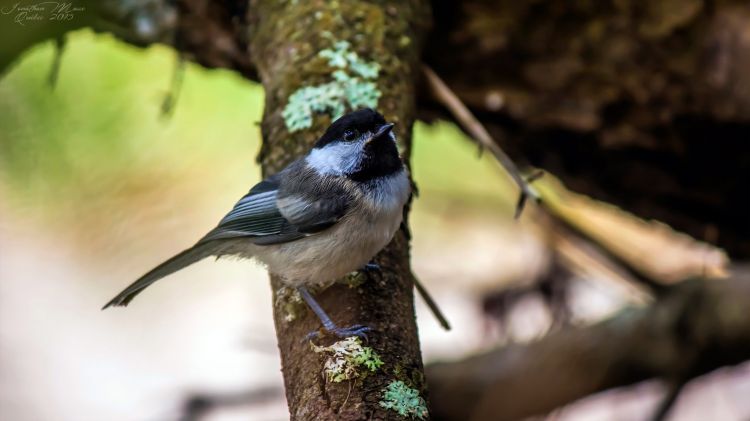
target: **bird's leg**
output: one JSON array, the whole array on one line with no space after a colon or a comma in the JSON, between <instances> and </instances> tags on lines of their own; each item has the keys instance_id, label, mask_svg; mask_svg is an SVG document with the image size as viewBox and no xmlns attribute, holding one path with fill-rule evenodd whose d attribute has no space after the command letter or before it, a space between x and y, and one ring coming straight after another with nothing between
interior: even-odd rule
<instances>
[{"instance_id":1,"label":"bird's leg","mask_svg":"<svg viewBox=\"0 0 750 421\"><path fill-rule=\"evenodd\" d=\"M300 294L310 308L318 317L321 321L325 330L329 333L339 338L344 338L352 336L355 336L367 339L366 333L372 329L368 327L360 325L354 325L346 328L338 327L331 319L314 298L310 292L303 286L300 286L296 288ZM319 332L315 331L307 335L306 339L311 339L320 336Z\"/></svg>"},{"instance_id":2,"label":"bird's leg","mask_svg":"<svg viewBox=\"0 0 750 421\"><path fill-rule=\"evenodd\" d=\"M371 261L359 270L362 272L366 272L364 273L380 271L381 269L380 265L373 261Z\"/></svg>"}]
</instances>

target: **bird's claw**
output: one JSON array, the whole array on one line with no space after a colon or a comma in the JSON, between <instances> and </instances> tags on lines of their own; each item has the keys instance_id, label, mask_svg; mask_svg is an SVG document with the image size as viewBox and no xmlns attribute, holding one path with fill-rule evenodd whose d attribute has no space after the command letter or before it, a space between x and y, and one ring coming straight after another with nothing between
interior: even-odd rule
<instances>
[{"instance_id":1,"label":"bird's claw","mask_svg":"<svg viewBox=\"0 0 750 421\"><path fill-rule=\"evenodd\" d=\"M345 328L337 327L330 329L323 328L309 333L304 339L307 341L325 336L333 336L339 339L355 336L364 339L366 342L368 339L366 333L373 330L369 327L361 325L353 325Z\"/></svg>"},{"instance_id":2,"label":"bird's claw","mask_svg":"<svg viewBox=\"0 0 750 421\"><path fill-rule=\"evenodd\" d=\"M368 262L361 270L361 271L366 273L371 272L377 272L381 270L381 269L380 265L374 262Z\"/></svg>"}]
</instances>

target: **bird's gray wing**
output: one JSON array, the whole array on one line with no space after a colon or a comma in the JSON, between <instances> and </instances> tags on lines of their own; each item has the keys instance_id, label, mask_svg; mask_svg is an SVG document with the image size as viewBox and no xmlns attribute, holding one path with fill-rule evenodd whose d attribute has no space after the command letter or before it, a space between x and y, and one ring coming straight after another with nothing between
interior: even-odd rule
<instances>
[{"instance_id":1,"label":"bird's gray wing","mask_svg":"<svg viewBox=\"0 0 750 421\"><path fill-rule=\"evenodd\" d=\"M195 245L166 261L139 278L106 304L104 308L111 306L125 306L137 295L146 288L158 280L206 257L216 254L219 249L215 240L237 237L273 238L277 241L290 241L303 235L290 230L288 221L282 216L275 204L281 177L277 175L270 177L254 186L248 194L239 201L231 212L222 220L217 228L213 230Z\"/></svg>"},{"instance_id":2,"label":"bird's gray wing","mask_svg":"<svg viewBox=\"0 0 750 421\"><path fill-rule=\"evenodd\" d=\"M335 224L345 213L350 204L348 196L332 188L321 189L315 194L311 194L298 185L290 189L282 189L281 182L283 176L277 174L259 183L250 190L221 221L218 226L204 237L195 245L163 263L141 277L106 304L104 308L111 306L125 306L138 294L154 282L197 261L217 253L217 240L236 238L247 238L257 245L267 245L289 242L321 231ZM311 188L320 188L314 182Z\"/></svg>"},{"instance_id":3,"label":"bird's gray wing","mask_svg":"<svg viewBox=\"0 0 750 421\"><path fill-rule=\"evenodd\" d=\"M348 196L334 192L311 199L308 195L284 191L280 185L280 177L272 177L258 184L234 206L232 210L222 219L217 227L206 235L199 243L222 239L247 237L257 245L266 245L290 242L321 231L333 225L345 214L350 202Z\"/></svg>"}]
</instances>

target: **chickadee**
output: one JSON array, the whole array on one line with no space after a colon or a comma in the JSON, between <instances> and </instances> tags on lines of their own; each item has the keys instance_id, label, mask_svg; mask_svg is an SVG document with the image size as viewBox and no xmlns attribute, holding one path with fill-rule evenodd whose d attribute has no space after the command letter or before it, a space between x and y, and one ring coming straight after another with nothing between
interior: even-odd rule
<instances>
[{"instance_id":1,"label":"chickadee","mask_svg":"<svg viewBox=\"0 0 750 421\"><path fill-rule=\"evenodd\" d=\"M402 221L403 208L409 197L411 188L407 171L398 153L392 123L387 123L382 115L370 109L363 109L345 115L334 122L306 155L254 186L214 228L193 246L161 264L134 282L103 307L125 306L140 292L158 280L208 256L233 256L256 259L266 265L270 273L280 276L285 284L297 288L303 298L320 319L325 329L335 336L363 335L369 328L363 326L337 327L307 290L307 286L325 287L347 274L366 266L372 257L390 241Z\"/></svg>"}]
</instances>

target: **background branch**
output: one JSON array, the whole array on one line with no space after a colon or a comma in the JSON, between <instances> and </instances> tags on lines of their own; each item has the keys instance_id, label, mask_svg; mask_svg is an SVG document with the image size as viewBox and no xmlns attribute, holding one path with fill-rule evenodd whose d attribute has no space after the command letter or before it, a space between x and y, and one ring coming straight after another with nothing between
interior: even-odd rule
<instances>
[{"instance_id":1,"label":"background branch","mask_svg":"<svg viewBox=\"0 0 750 421\"><path fill-rule=\"evenodd\" d=\"M750 304L750 274L744 272L731 279L706 282L696 280L677 285L667 294L648 307L627 309L609 320L592 326L559 331L528 345L513 345L456 362L435 364L427 367L435 418L445 420L465 420L469 412L472 420L513 420L546 413L558 407L597 392L653 378L671 379L690 379L725 365L737 364L750 358L750 318L746 317Z\"/></svg>"},{"instance_id":2,"label":"background branch","mask_svg":"<svg viewBox=\"0 0 750 421\"><path fill-rule=\"evenodd\" d=\"M515 218L519 217L526 203L526 199L530 197L538 201L540 197L522 175L517 166L492 137L481 123L464 104L458 97L432 69L427 66L422 67L429 86L436 99L448 109L459 124L479 143L480 147L489 149L496 159L519 188L521 192L515 212Z\"/></svg>"}]
</instances>

